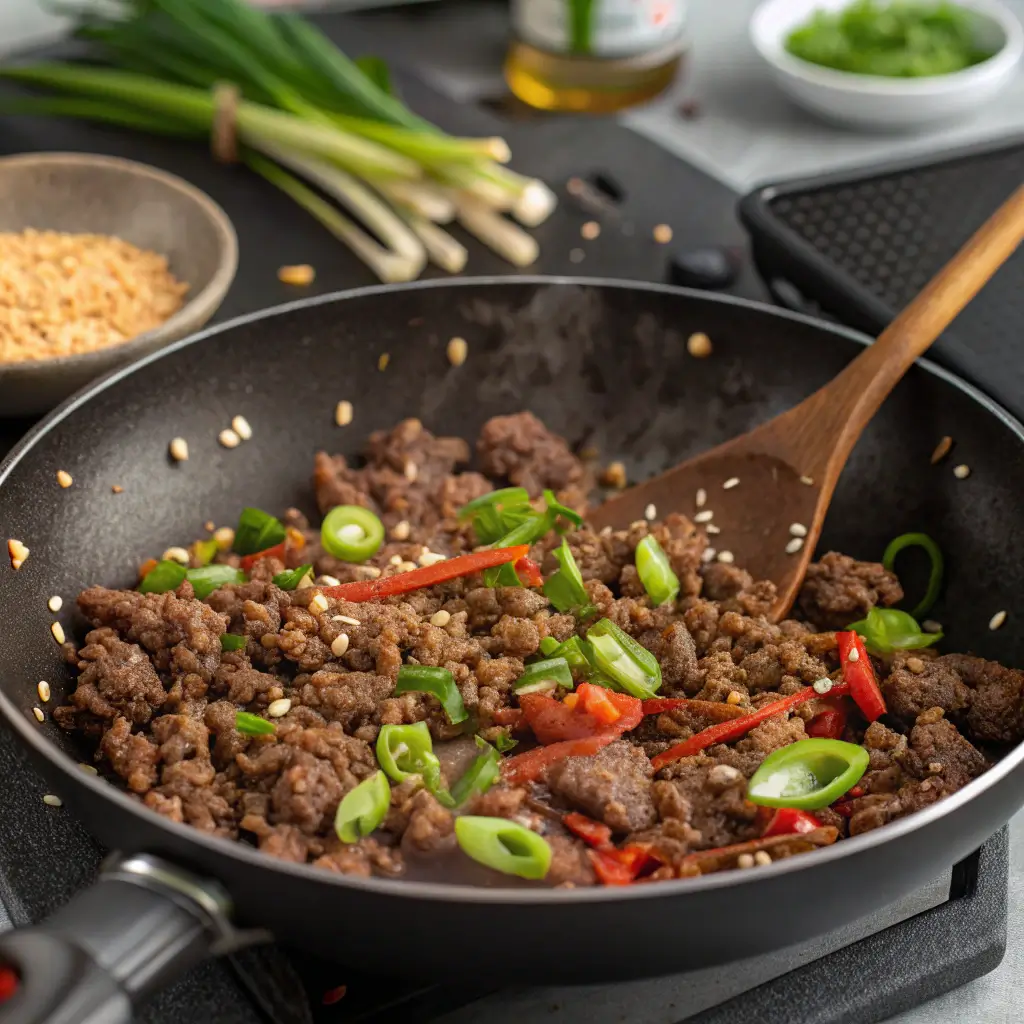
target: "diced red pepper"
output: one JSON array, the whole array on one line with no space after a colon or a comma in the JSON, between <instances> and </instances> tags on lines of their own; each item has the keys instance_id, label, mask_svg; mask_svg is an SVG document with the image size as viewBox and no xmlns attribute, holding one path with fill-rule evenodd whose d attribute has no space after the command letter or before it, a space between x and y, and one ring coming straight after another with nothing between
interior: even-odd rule
<instances>
[{"instance_id":1,"label":"diced red pepper","mask_svg":"<svg viewBox=\"0 0 1024 1024\"><path fill-rule=\"evenodd\" d=\"M642 720L641 701L627 694L620 694L592 684L583 683L562 702L543 694L524 694L519 697L520 705L527 721L539 741L544 744L548 744L606 734L615 737L636 727Z\"/></svg>"},{"instance_id":2,"label":"diced red pepper","mask_svg":"<svg viewBox=\"0 0 1024 1024\"><path fill-rule=\"evenodd\" d=\"M756 711L730 721L721 722L707 728L656 756L651 763L656 771L681 758L693 755L714 744L729 742L743 736L757 725L771 717L788 711L806 701L819 696L813 687L806 687L798 692L766 705ZM837 696L848 692L847 683L832 687L831 693Z\"/></svg>"},{"instance_id":3,"label":"diced red pepper","mask_svg":"<svg viewBox=\"0 0 1024 1024\"><path fill-rule=\"evenodd\" d=\"M514 568L521 582L527 587L542 587L544 581L540 568L537 563L527 557L523 557L516 561Z\"/></svg>"},{"instance_id":4,"label":"diced red pepper","mask_svg":"<svg viewBox=\"0 0 1024 1024\"><path fill-rule=\"evenodd\" d=\"M853 811L849 802L845 800L841 800L830 805L832 810L838 813L845 818L849 818L852 817Z\"/></svg>"},{"instance_id":5,"label":"diced red pepper","mask_svg":"<svg viewBox=\"0 0 1024 1024\"><path fill-rule=\"evenodd\" d=\"M821 827L821 822L808 812L792 808L778 808L772 816L762 836L766 837L779 835L807 833Z\"/></svg>"},{"instance_id":6,"label":"diced red pepper","mask_svg":"<svg viewBox=\"0 0 1024 1024\"><path fill-rule=\"evenodd\" d=\"M246 572L250 572L256 562L268 558L275 558L284 562L286 551L286 542L283 541L278 544L270 548L242 557L240 561L241 568Z\"/></svg>"},{"instance_id":7,"label":"diced red pepper","mask_svg":"<svg viewBox=\"0 0 1024 1024\"><path fill-rule=\"evenodd\" d=\"M841 739L845 729L847 718L846 710L838 708L831 708L823 711L814 717L807 725L806 732L809 737L820 738Z\"/></svg>"},{"instance_id":8,"label":"diced red pepper","mask_svg":"<svg viewBox=\"0 0 1024 1024\"><path fill-rule=\"evenodd\" d=\"M859 785L855 785L849 790L847 795L852 799L861 797L865 795L865 790Z\"/></svg>"},{"instance_id":9,"label":"diced red pepper","mask_svg":"<svg viewBox=\"0 0 1024 1024\"><path fill-rule=\"evenodd\" d=\"M502 708L493 712L492 716L493 724L501 726L509 726L515 729L521 726L524 720L524 714L522 710L517 708Z\"/></svg>"},{"instance_id":10,"label":"diced red pepper","mask_svg":"<svg viewBox=\"0 0 1024 1024\"><path fill-rule=\"evenodd\" d=\"M886 712L886 705L876 679L868 653L861 637L853 631L841 631L836 634L844 681L849 687L849 691L865 718L871 723ZM857 652L856 656L851 657L853 651Z\"/></svg>"},{"instance_id":11,"label":"diced red pepper","mask_svg":"<svg viewBox=\"0 0 1024 1024\"><path fill-rule=\"evenodd\" d=\"M599 848L611 845L612 830L606 825L577 812L572 812L563 816L562 820L566 827L577 836L592 847Z\"/></svg>"},{"instance_id":12,"label":"diced red pepper","mask_svg":"<svg viewBox=\"0 0 1024 1024\"><path fill-rule=\"evenodd\" d=\"M616 733L601 735L593 735L585 738L565 741L539 747L513 757L504 759L501 763L501 773L506 782L512 785L520 785L537 780L546 768L569 756L592 756L617 738Z\"/></svg>"},{"instance_id":13,"label":"diced red pepper","mask_svg":"<svg viewBox=\"0 0 1024 1024\"><path fill-rule=\"evenodd\" d=\"M0 1004L14 996L18 989L19 985L19 980L15 971L7 967L0 967Z\"/></svg>"},{"instance_id":14,"label":"diced red pepper","mask_svg":"<svg viewBox=\"0 0 1024 1024\"><path fill-rule=\"evenodd\" d=\"M608 886L623 886L632 884L635 877L632 867L614 856L615 850L592 850L587 851L596 875L601 884Z\"/></svg>"},{"instance_id":15,"label":"diced red pepper","mask_svg":"<svg viewBox=\"0 0 1024 1024\"><path fill-rule=\"evenodd\" d=\"M518 545L507 548L483 550L460 556L410 571L366 581L358 581L324 588L320 591L326 596L353 602L363 602L413 591L509 563L516 563L528 554L529 545Z\"/></svg>"}]
</instances>

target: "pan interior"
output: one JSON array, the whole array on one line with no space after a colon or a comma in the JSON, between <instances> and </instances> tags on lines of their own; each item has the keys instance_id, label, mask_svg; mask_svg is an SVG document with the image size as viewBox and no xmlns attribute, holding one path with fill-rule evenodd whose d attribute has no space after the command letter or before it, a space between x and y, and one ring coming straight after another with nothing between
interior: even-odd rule
<instances>
[{"instance_id":1,"label":"pan interior","mask_svg":"<svg viewBox=\"0 0 1024 1024\"><path fill-rule=\"evenodd\" d=\"M312 513L311 469L317 449L358 458L369 433L415 415L433 432L473 438L489 416L529 409L578 448L597 446L603 460L621 459L635 481L737 434L794 404L835 375L860 349L855 336L748 304L659 287L529 280L462 283L368 290L337 301L311 302L227 326L138 365L67 409L14 458L0 482L0 517L5 537L20 539L32 552L20 572L0 567L0 607L4 614L0 685L22 716L77 761L89 756L49 720L35 726L38 680L50 682L53 708L73 682L49 629L55 618L80 638L86 624L74 613L74 595L91 584L134 586L140 561L202 535L204 522L233 526L243 505L281 512L291 504ZM1011 543L1016 495L1024 492L1024 442L1017 424L948 375L918 365L902 382L863 436L840 483L820 548L878 560L889 539L919 529L935 537L946 555L946 587L932 615L944 624L946 650L969 651L1013 665L1024 663L1024 634L1012 628L1015 596L1024 581L1024 549ZM232 451L219 446L217 436L240 413L252 424L253 438ZM708 334L715 350L707 359L690 357L685 341L696 330ZM905 579L910 604L924 585L925 571L910 554ZM454 368L444 353L453 336L468 340L468 360ZM175 436L188 440L190 460L173 464L167 446ZM339 428L333 414L339 400L353 402L353 424ZM945 434L954 438L952 455L932 466L930 455ZM989 618L1005 608L1010 627L991 632ZM62 490L55 477L61 468L73 476L74 486ZM51 595L64 598L59 617L46 609ZM965 480L954 476L953 465L963 463L972 470Z\"/></svg>"}]
</instances>

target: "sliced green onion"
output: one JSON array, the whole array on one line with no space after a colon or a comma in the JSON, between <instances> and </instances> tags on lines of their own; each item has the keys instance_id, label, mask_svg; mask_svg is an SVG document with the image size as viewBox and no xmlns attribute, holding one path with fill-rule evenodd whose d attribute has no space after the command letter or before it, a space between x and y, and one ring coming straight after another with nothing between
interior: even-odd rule
<instances>
[{"instance_id":1,"label":"sliced green onion","mask_svg":"<svg viewBox=\"0 0 1024 1024\"><path fill-rule=\"evenodd\" d=\"M411 725L385 725L381 727L375 750L380 765L392 780L399 783L413 775L421 775L425 781L432 780L436 786L440 778L440 763L432 750L432 741L427 723L422 721Z\"/></svg>"},{"instance_id":2,"label":"sliced green onion","mask_svg":"<svg viewBox=\"0 0 1024 1024\"><path fill-rule=\"evenodd\" d=\"M474 740L482 753L476 757L470 766L450 791L455 806L461 806L473 797L484 793L499 779L501 755L498 750L477 735Z\"/></svg>"},{"instance_id":3,"label":"sliced green onion","mask_svg":"<svg viewBox=\"0 0 1024 1024\"><path fill-rule=\"evenodd\" d=\"M221 648L223 652L231 652L240 650L245 648L247 641L247 637L239 635L227 633L221 635Z\"/></svg>"},{"instance_id":4,"label":"sliced green onion","mask_svg":"<svg viewBox=\"0 0 1024 1024\"><path fill-rule=\"evenodd\" d=\"M548 510L557 516L565 518L572 522L577 528L583 525L583 518L579 513L558 501L553 491L549 489L544 489L543 495Z\"/></svg>"},{"instance_id":5,"label":"sliced green onion","mask_svg":"<svg viewBox=\"0 0 1024 1024\"><path fill-rule=\"evenodd\" d=\"M509 487L491 491L472 500L460 508L457 515L460 521L464 521L472 519L481 511L488 508L510 508L529 504L529 495L526 489L521 487Z\"/></svg>"},{"instance_id":6,"label":"sliced green onion","mask_svg":"<svg viewBox=\"0 0 1024 1024\"><path fill-rule=\"evenodd\" d=\"M186 566L171 560L163 560L147 573L139 585L139 593L163 593L177 589L186 578Z\"/></svg>"},{"instance_id":7,"label":"sliced green onion","mask_svg":"<svg viewBox=\"0 0 1024 1024\"><path fill-rule=\"evenodd\" d=\"M657 692L662 680L660 665L656 657L639 644L608 618L603 618L588 630L587 637L593 656L592 664L618 688L635 697L642 699L652 698Z\"/></svg>"},{"instance_id":8,"label":"sliced green onion","mask_svg":"<svg viewBox=\"0 0 1024 1024\"><path fill-rule=\"evenodd\" d=\"M208 539L196 541L194 545L194 555L200 566L205 566L211 563L219 551L219 546L217 542L213 537Z\"/></svg>"},{"instance_id":9,"label":"sliced green onion","mask_svg":"<svg viewBox=\"0 0 1024 1024\"><path fill-rule=\"evenodd\" d=\"M499 752L503 753L512 749L518 745L518 741L511 737L507 729L503 729L498 734L495 740L494 745Z\"/></svg>"},{"instance_id":10,"label":"sliced green onion","mask_svg":"<svg viewBox=\"0 0 1024 1024\"><path fill-rule=\"evenodd\" d=\"M807 810L819 809L833 803L858 782L868 768L870 757L868 750L859 745L833 739L815 738L801 740L776 750L768 756L749 780L747 797L753 803L774 807L788 807Z\"/></svg>"},{"instance_id":11,"label":"sliced green onion","mask_svg":"<svg viewBox=\"0 0 1024 1024\"><path fill-rule=\"evenodd\" d=\"M588 679L593 673L593 663L594 655L590 644L577 635L573 635L560 644L551 637L545 638L541 641L541 652L551 657L564 658L571 670Z\"/></svg>"},{"instance_id":12,"label":"sliced green onion","mask_svg":"<svg viewBox=\"0 0 1024 1024\"><path fill-rule=\"evenodd\" d=\"M361 506L343 505L332 508L324 519L321 529L321 538L323 546L330 554L341 560L354 563L363 562L375 555L383 542L385 533L383 523L372 511Z\"/></svg>"},{"instance_id":13,"label":"sliced green onion","mask_svg":"<svg viewBox=\"0 0 1024 1024\"><path fill-rule=\"evenodd\" d=\"M384 821L390 806L390 787L384 771L378 771L374 775L360 783L341 800L336 811L334 825L337 836L343 843L351 844L372 833Z\"/></svg>"},{"instance_id":14,"label":"sliced green onion","mask_svg":"<svg viewBox=\"0 0 1024 1024\"><path fill-rule=\"evenodd\" d=\"M554 636L546 636L541 639L540 644L541 653L547 656L552 656L561 643Z\"/></svg>"},{"instance_id":15,"label":"sliced green onion","mask_svg":"<svg viewBox=\"0 0 1024 1024\"><path fill-rule=\"evenodd\" d=\"M559 612L571 612L581 619L593 613L594 607L589 600L580 571L567 541L563 540L562 545L551 553L561 567L544 582L544 594Z\"/></svg>"},{"instance_id":16,"label":"sliced green onion","mask_svg":"<svg viewBox=\"0 0 1024 1024\"><path fill-rule=\"evenodd\" d=\"M471 816L460 816L455 821L456 839L463 852L475 861L502 873L535 880L544 878L549 870L552 857L550 845L540 836L521 825L503 818Z\"/></svg>"},{"instance_id":17,"label":"sliced green onion","mask_svg":"<svg viewBox=\"0 0 1024 1024\"><path fill-rule=\"evenodd\" d=\"M236 711L235 727L238 732L250 736L269 735L275 733L275 724L259 716L246 712Z\"/></svg>"},{"instance_id":18,"label":"sliced green onion","mask_svg":"<svg viewBox=\"0 0 1024 1024\"><path fill-rule=\"evenodd\" d=\"M234 583L238 584L246 582L245 572L228 565L215 564L187 570L186 577L192 585L197 599L203 600L223 585Z\"/></svg>"},{"instance_id":19,"label":"sliced green onion","mask_svg":"<svg viewBox=\"0 0 1024 1024\"><path fill-rule=\"evenodd\" d=\"M884 568L891 572L894 568L896 556L907 547L922 547L929 557L931 564L928 583L925 594L911 614L915 619L919 619L929 611L937 599L941 588L944 569L944 560L941 550L933 539L923 533L908 533L897 537L886 547L882 561Z\"/></svg>"},{"instance_id":20,"label":"sliced green onion","mask_svg":"<svg viewBox=\"0 0 1024 1024\"><path fill-rule=\"evenodd\" d=\"M513 686L517 695L529 693L551 691L561 686L572 690L574 683L567 660L563 657L553 657L529 664Z\"/></svg>"},{"instance_id":21,"label":"sliced green onion","mask_svg":"<svg viewBox=\"0 0 1024 1024\"><path fill-rule=\"evenodd\" d=\"M283 590L290 591L297 589L299 585L305 577L311 576L313 569L312 564L305 564L295 569L287 570L275 575L272 580L273 584Z\"/></svg>"},{"instance_id":22,"label":"sliced green onion","mask_svg":"<svg viewBox=\"0 0 1024 1024\"><path fill-rule=\"evenodd\" d=\"M449 720L454 725L466 720L468 716L461 694L450 671L444 668L421 665L402 665L399 670L396 686L394 692L395 696L410 692L427 692L438 698Z\"/></svg>"},{"instance_id":23,"label":"sliced green onion","mask_svg":"<svg viewBox=\"0 0 1024 1024\"><path fill-rule=\"evenodd\" d=\"M941 640L943 636L942 632L932 633L924 633L915 619L907 613L894 609L882 609L874 606L865 618L849 625L847 629L856 632L863 637L868 648L877 654L890 654L897 650L915 650L925 648Z\"/></svg>"},{"instance_id":24,"label":"sliced green onion","mask_svg":"<svg viewBox=\"0 0 1024 1024\"><path fill-rule=\"evenodd\" d=\"M278 519L259 509L248 507L242 511L235 533L233 548L238 554L245 555L255 554L276 546L285 540L286 534L284 526Z\"/></svg>"},{"instance_id":25,"label":"sliced green onion","mask_svg":"<svg viewBox=\"0 0 1024 1024\"><path fill-rule=\"evenodd\" d=\"M680 586L679 580L673 570L666 554L654 536L648 535L640 541L636 548L635 555L636 568L641 581L654 606L657 607L675 599L678 594Z\"/></svg>"}]
</instances>

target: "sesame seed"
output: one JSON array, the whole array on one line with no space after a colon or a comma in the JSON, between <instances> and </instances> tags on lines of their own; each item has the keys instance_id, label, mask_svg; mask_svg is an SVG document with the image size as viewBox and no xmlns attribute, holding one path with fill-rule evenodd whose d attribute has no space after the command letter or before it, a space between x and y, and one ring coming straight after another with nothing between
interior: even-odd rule
<instances>
[{"instance_id":1,"label":"sesame seed","mask_svg":"<svg viewBox=\"0 0 1024 1024\"><path fill-rule=\"evenodd\" d=\"M334 656L340 658L345 654L349 646L349 636L345 633L340 633L331 644L331 651Z\"/></svg>"},{"instance_id":2,"label":"sesame seed","mask_svg":"<svg viewBox=\"0 0 1024 1024\"><path fill-rule=\"evenodd\" d=\"M71 487L73 483L73 479L71 475L64 470L58 470L56 476L58 482L61 488L67 489Z\"/></svg>"},{"instance_id":3,"label":"sesame seed","mask_svg":"<svg viewBox=\"0 0 1024 1024\"><path fill-rule=\"evenodd\" d=\"M335 421L338 426L347 426L352 422L354 415L354 408L351 402L346 400L338 401L335 411Z\"/></svg>"},{"instance_id":4,"label":"sesame seed","mask_svg":"<svg viewBox=\"0 0 1024 1024\"><path fill-rule=\"evenodd\" d=\"M667 244L671 242L673 237L673 232L671 227L666 224L659 224L654 227L652 234L655 241L660 244Z\"/></svg>"},{"instance_id":5,"label":"sesame seed","mask_svg":"<svg viewBox=\"0 0 1024 1024\"><path fill-rule=\"evenodd\" d=\"M38 707L32 707L33 714L37 721L41 723L44 722L45 718L44 712Z\"/></svg>"},{"instance_id":6,"label":"sesame seed","mask_svg":"<svg viewBox=\"0 0 1024 1024\"><path fill-rule=\"evenodd\" d=\"M338 615L333 617L333 621L339 621L353 626L357 626L361 625L361 620L345 615Z\"/></svg>"},{"instance_id":7,"label":"sesame seed","mask_svg":"<svg viewBox=\"0 0 1024 1024\"><path fill-rule=\"evenodd\" d=\"M403 560L402 555L396 554L391 556L389 560L389 565L396 566L400 565Z\"/></svg>"},{"instance_id":8,"label":"sesame seed","mask_svg":"<svg viewBox=\"0 0 1024 1024\"><path fill-rule=\"evenodd\" d=\"M62 801L58 796L50 794L45 794L42 799L45 804L52 807L58 808L62 806Z\"/></svg>"},{"instance_id":9,"label":"sesame seed","mask_svg":"<svg viewBox=\"0 0 1024 1024\"><path fill-rule=\"evenodd\" d=\"M695 501L696 508L701 508L706 504L707 498L707 493L705 489L701 488L696 492Z\"/></svg>"},{"instance_id":10,"label":"sesame seed","mask_svg":"<svg viewBox=\"0 0 1024 1024\"><path fill-rule=\"evenodd\" d=\"M451 614L447 610L441 609L432 615L430 621L431 624L437 627L444 627L448 625L451 619Z\"/></svg>"},{"instance_id":11,"label":"sesame seed","mask_svg":"<svg viewBox=\"0 0 1024 1024\"><path fill-rule=\"evenodd\" d=\"M37 692L40 699L43 703L47 703L50 699L51 695L51 689L49 683L44 680L37 683Z\"/></svg>"},{"instance_id":12,"label":"sesame seed","mask_svg":"<svg viewBox=\"0 0 1024 1024\"><path fill-rule=\"evenodd\" d=\"M814 482L813 478L805 475L799 476L799 482L806 486L813 486Z\"/></svg>"},{"instance_id":13,"label":"sesame seed","mask_svg":"<svg viewBox=\"0 0 1024 1024\"><path fill-rule=\"evenodd\" d=\"M235 532L233 528L229 527L221 527L213 532L213 538L216 542L219 549L224 550L228 550L233 545L235 537Z\"/></svg>"},{"instance_id":14,"label":"sesame seed","mask_svg":"<svg viewBox=\"0 0 1024 1024\"><path fill-rule=\"evenodd\" d=\"M453 337L447 344L446 352L448 360L452 366L458 367L465 363L468 355L468 344L465 339L458 337Z\"/></svg>"},{"instance_id":15,"label":"sesame seed","mask_svg":"<svg viewBox=\"0 0 1024 1024\"><path fill-rule=\"evenodd\" d=\"M50 630L57 643L62 645L66 642L66 638L64 630L62 626L58 621L51 624Z\"/></svg>"},{"instance_id":16,"label":"sesame seed","mask_svg":"<svg viewBox=\"0 0 1024 1024\"><path fill-rule=\"evenodd\" d=\"M246 418L240 415L236 415L231 422L231 426L240 439L244 441L250 440L252 436L252 429Z\"/></svg>"},{"instance_id":17,"label":"sesame seed","mask_svg":"<svg viewBox=\"0 0 1024 1024\"><path fill-rule=\"evenodd\" d=\"M403 474L407 480L411 483L415 482L418 478L418 467L416 463L411 460L407 460L404 466Z\"/></svg>"},{"instance_id":18,"label":"sesame seed","mask_svg":"<svg viewBox=\"0 0 1024 1024\"><path fill-rule=\"evenodd\" d=\"M742 695L737 691L730 691L726 698L726 703L730 705L739 705L742 701Z\"/></svg>"},{"instance_id":19,"label":"sesame seed","mask_svg":"<svg viewBox=\"0 0 1024 1024\"><path fill-rule=\"evenodd\" d=\"M287 714L291 707L292 703L290 699L286 698L281 698L270 703L267 708L267 713L270 718L280 718Z\"/></svg>"},{"instance_id":20,"label":"sesame seed","mask_svg":"<svg viewBox=\"0 0 1024 1024\"><path fill-rule=\"evenodd\" d=\"M712 519L714 514L713 510L704 510L697 513L694 517L694 523L707 523Z\"/></svg>"},{"instance_id":21,"label":"sesame seed","mask_svg":"<svg viewBox=\"0 0 1024 1024\"><path fill-rule=\"evenodd\" d=\"M185 548L178 546L173 546L165 550L161 557L165 561L173 561L187 565L190 559L189 553Z\"/></svg>"},{"instance_id":22,"label":"sesame seed","mask_svg":"<svg viewBox=\"0 0 1024 1024\"><path fill-rule=\"evenodd\" d=\"M169 443L169 452L172 459L177 462L187 461L189 457L189 450L187 441L180 437L176 437Z\"/></svg>"},{"instance_id":23,"label":"sesame seed","mask_svg":"<svg viewBox=\"0 0 1024 1024\"><path fill-rule=\"evenodd\" d=\"M739 485L740 481L739 477L731 477L724 482L722 486L724 490L729 490Z\"/></svg>"},{"instance_id":24,"label":"sesame seed","mask_svg":"<svg viewBox=\"0 0 1024 1024\"><path fill-rule=\"evenodd\" d=\"M595 240L600 234L601 228L599 223L595 221L587 221L581 227L581 236L587 240Z\"/></svg>"},{"instance_id":25,"label":"sesame seed","mask_svg":"<svg viewBox=\"0 0 1024 1024\"><path fill-rule=\"evenodd\" d=\"M690 355L695 358L706 358L712 354L713 348L711 341L707 334L703 332L695 332L688 337L687 344L687 350Z\"/></svg>"},{"instance_id":26,"label":"sesame seed","mask_svg":"<svg viewBox=\"0 0 1024 1024\"><path fill-rule=\"evenodd\" d=\"M655 520L657 513L656 504L650 503L646 507L644 513L645 520L651 521Z\"/></svg>"},{"instance_id":27,"label":"sesame seed","mask_svg":"<svg viewBox=\"0 0 1024 1024\"><path fill-rule=\"evenodd\" d=\"M400 572L407 572L415 570L417 568L416 563L410 562L412 561L403 560L398 567Z\"/></svg>"},{"instance_id":28,"label":"sesame seed","mask_svg":"<svg viewBox=\"0 0 1024 1024\"><path fill-rule=\"evenodd\" d=\"M585 257L585 253L583 249L577 247L570 250L569 257L571 263L579 263L583 261Z\"/></svg>"},{"instance_id":29,"label":"sesame seed","mask_svg":"<svg viewBox=\"0 0 1024 1024\"><path fill-rule=\"evenodd\" d=\"M755 862L753 856L748 853L742 853L737 859L737 867L743 869L748 869L753 868Z\"/></svg>"},{"instance_id":30,"label":"sesame seed","mask_svg":"<svg viewBox=\"0 0 1024 1024\"><path fill-rule=\"evenodd\" d=\"M800 551L804 544L804 537L795 536L785 545L785 552L788 554L794 554Z\"/></svg>"},{"instance_id":31,"label":"sesame seed","mask_svg":"<svg viewBox=\"0 0 1024 1024\"><path fill-rule=\"evenodd\" d=\"M954 476L958 479L962 480L967 478L971 472L970 467L966 464L959 464L953 469Z\"/></svg>"},{"instance_id":32,"label":"sesame seed","mask_svg":"<svg viewBox=\"0 0 1024 1024\"><path fill-rule=\"evenodd\" d=\"M326 612L329 607L328 600L323 595L318 593L311 599L309 607L312 609L321 613Z\"/></svg>"},{"instance_id":33,"label":"sesame seed","mask_svg":"<svg viewBox=\"0 0 1024 1024\"><path fill-rule=\"evenodd\" d=\"M721 533L721 528L717 526L713 523L707 523L705 526L705 532L710 535L716 535Z\"/></svg>"},{"instance_id":34,"label":"sesame seed","mask_svg":"<svg viewBox=\"0 0 1024 1024\"><path fill-rule=\"evenodd\" d=\"M405 520L401 520L391 529L391 535L394 540L401 541L407 540L410 534L411 528L409 522Z\"/></svg>"},{"instance_id":35,"label":"sesame seed","mask_svg":"<svg viewBox=\"0 0 1024 1024\"><path fill-rule=\"evenodd\" d=\"M850 662L857 662L860 660L860 656L858 648L856 646L852 646L848 654L847 659Z\"/></svg>"},{"instance_id":36,"label":"sesame seed","mask_svg":"<svg viewBox=\"0 0 1024 1024\"><path fill-rule=\"evenodd\" d=\"M925 620L921 623L922 629L925 633L933 634L942 632L943 629L942 624L935 620L929 620Z\"/></svg>"},{"instance_id":37,"label":"sesame seed","mask_svg":"<svg viewBox=\"0 0 1024 1024\"><path fill-rule=\"evenodd\" d=\"M943 436L938 443L932 453L930 460L931 464L936 464L942 460L950 451L952 447L952 438L949 436Z\"/></svg>"},{"instance_id":38,"label":"sesame seed","mask_svg":"<svg viewBox=\"0 0 1024 1024\"><path fill-rule=\"evenodd\" d=\"M734 556L732 552L727 550L723 550L718 553L717 558L719 562L726 564L732 564L734 561Z\"/></svg>"},{"instance_id":39,"label":"sesame seed","mask_svg":"<svg viewBox=\"0 0 1024 1024\"><path fill-rule=\"evenodd\" d=\"M390 354L386 352L380 355L377 362L378 370L381 372L385 371L389 364L390 360Z\"/></svg>"},{"instance_id":40,"label":"sesame seed","mask_svg":"<svg viewBox=\"0 0 1024 1024\"><path fill-rule=\"evenodd\" d=\"M356 566L357 574L366 579L378 579L381 575L381 569L375 566L369 565Z\"/></svg>"},{"instance_id":41,"label":"sesame seed","mask_svg":"<svg viewBox=\"0 0 1024 1024\"><path fill-rule=\"evenodd\" d=\"M925 665L922 659L914 657L910 657L906 662L906 666L913 674L922 674L925 669Z\"/></svg>"},{"instance_id":42,"label":"sesame seed","mask_svg":"<svg viewBox=\"0 0 1024 1024\"><path fill-rule=\"evenodd\" d=\"M339 579L330 575L325 574L318 577L319 583L324 586L332 587L341 585Z\"/></svg>"},{"instance_id":43,"label":"sesame seed","mask_svg":"<svg viewBox=\"0 0 1024 1024\"><path fill-rule=\"evenodd\" d=\"M311 265L304 264L300 265L288 265L280 267L277 273L278 278L281 283L294 286L309 286L314 282L316 274L315 270Z\"/></svg>"},{"instance_id":44,"label":"sesame seed","mask_svg":"<svg viewBox=\"0 0 1024 1024\"><path fill-rule=\"evenodd\" d=\"M55 614L61 610L63 603L62 598L58 595L54 595L48 600L47 605L48 609Z\"/></svg>"},{"instance_id":45,"label":"sesame seed","mask_svg":"<svg viewBox=\"0 0 1024 1024\"><path fill-rule=\"evenodd\" d=\"M78 766L82 771L88 774L95 775L99 774L97 769L92 765L85 763L79 762Z\"/></svg>"},{"instance_id":46,"label":"sesame seed","mask_svg":"<svg viewBox=\"0 0 1024 1024\"><path fill-rule=\"evenodd\" d=\"M641 519L632 521L629 525L629 530L634 531L642 529L646 529L647 525L647 520Z\"/></svg>"},{"instance_id":47,"label":"sesame seed","mask_svg":"<svg viewBox=\"0 0 1024 1024\"><path fill-rule=\"evenodd\" d=\"M824 677L817 680L812 684L812 687L816 693L823 695L828 693L833 687L833 682L829 677Z\"/></svg>"},{"instance_id":48,"label":"sesame seed","mask_svg":"<svg viewBox=\"0 0 1024 1024\"><path fill-rule=\"evenodd\" d=\"M111 489L114 494L119 494L123 493L123 487L116 485L112 485Z\"/></svg>"},{"instance_id":49,"label":"sesame seed","mask_svg":"<svg viewBox=\"0 0 1024 1024\"><path fill-rule=\"evenodd\" d=\"M702 554L702 561L705 563L709 563L714 560L717 553L713 547L707 547Z\"/></svg>"},{"instance_id":50,"label":"sesame seed","mask_svg":"<svg viewBox=\"0 0 1024 1024\"><path fill-rule=\"evenodd\" d=\"M425 551L418 559L418 564L423 567L434 565L446 560L446 556L440 553L429 551Z\"/></svg>"},{"instance_id":51,"label":"sesame seed","mask_svg":"<svg viewBox=\"0 0 1024 1024\"><path fill-rule=\"evenodd\" d=\"M989 622L989 629L994 631L999 629L1005 622L1007 617L1007 613L1004 609L993 615Z\"/></svg>"},{"instance_id":52,"label":"sesame seed","mask_svg":"<svg viewBox=\"0 0 1024 1024\"><path fill-rule=\"evenodd\" d=\"M805 538L808 532L806 526L800 523L792 523L789 528L789 533L794 537Z\"/></svg>"},{"instance_id":53,"label":"sesame seed","mask_svg":"<svg viewBox=\"0 0 1024 1024\"><path fill-rule=\"evenodd\" d=\"M13 538L8 540L7 548L13 570L19 570L27 559L30 552L29 548L19 540Z\"/></svg>"},{"instance_id":54,"label":"sesame seed","mask_svg":"<svg viewBox=\"0 0 1024 1024\"><path fill-rule=\"evenodd\" d=\"M772 864L772 858L766 851L760 850L755 853L753 858L756 865L761 866L766 866Z\"/></svg>"},{"instance_id":55,"label":"sesame seed","mask_svg":"<svg viewBox=\"0 0 1024 1024\"><path fill-rule=\"evenodd\" d=\"M241 437L232 429L228 428L221 431L218 436L218 441L224 448L231 449L236 448L241 442Z\"/></svg>"}]
</instances>

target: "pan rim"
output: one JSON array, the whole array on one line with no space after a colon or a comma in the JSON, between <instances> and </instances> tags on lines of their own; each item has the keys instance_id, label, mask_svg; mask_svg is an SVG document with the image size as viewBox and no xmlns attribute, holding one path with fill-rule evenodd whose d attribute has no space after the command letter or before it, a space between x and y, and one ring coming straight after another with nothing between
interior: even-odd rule
<instances>
[{"instance_id":1,"label":"pan rim","mask_svg":"<svg viewBox=\"0 0 1024 1024\"><path fill-rule=\"evenodd\" d=\"M598 903L682 896L686 893L749 885L846 858L897 839L942 819L1003 780L1024 761L1024 741L994 766L953 795L907 817L805 856L785 858L752 872L724 872L642 886L528 890L377 878L354 878L274 858L242 843L215 837L152 812L102 778L82 772L73 761L22 717L11 700L0 690L0 714L18 738L76 786L84 786L98 797L112 801L122 810L186 843L193 843L223 860L227 869L233 859L246 866L282 872L296 879L374 893L387 897L406 897L429 902L510 905ZM0 487L36 444L73 412L132 373L178 351L248 324L316 306L383 294L483 286L556 285L637 291L695 299L750 311L817 328L863 346L872 343L871 337L849 328L754 300L658 283L618 279L548 275L490 276L363 286L297 300L243 315L207 328L108 373L70 397L33 427L0 462ZM924 371L962 392L1024 442L1024 426L998 403L970 383L923 357L916 362Z\"/></svg>"}]
</instances>

